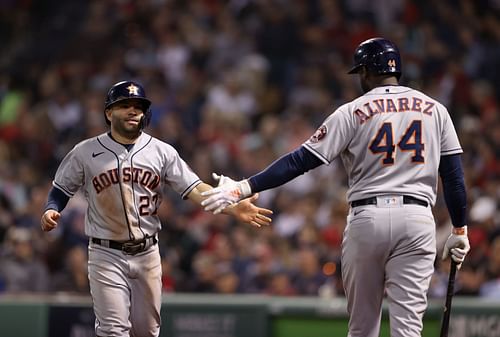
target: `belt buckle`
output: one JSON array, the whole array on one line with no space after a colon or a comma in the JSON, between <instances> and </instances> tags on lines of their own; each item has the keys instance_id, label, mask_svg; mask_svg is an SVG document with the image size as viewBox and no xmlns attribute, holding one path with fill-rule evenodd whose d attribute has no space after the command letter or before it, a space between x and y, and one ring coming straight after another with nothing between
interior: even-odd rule
<instances>
[{"instance_id":1,"label":"belt buckle","mask_svg":"<svg viewBox=\"0 0 500 337\"><path fill-rule=\"evenodd\" d=\"M134 255L145 250L146 244L146 240L143 240L139 242L126 242L122 244L122 252L127 255Z\"/></svg>"},{"instance_id":2,"label":"belt buckle","mask_svg":"<svg viewBox=\"0 0 500 337\"><path fill-rule=\"evenodd\" d=\"M393 205L397 204L397 199L394 197L384 197L383 199L384 205L389 206L389 205Z\"/></svg>"},{"instance_id":3,"label":"belt buckle","mask_svg":"<svg viewBox=\"0 0 500 337\"><path fill-rule=\"evenodd\" d=\"M402 205L403 203L403 199L401 196L391 195L383 195L381 196L377 196L377 203L378 207L389 208L398 207Z\"/></svg>"}]
</instances>

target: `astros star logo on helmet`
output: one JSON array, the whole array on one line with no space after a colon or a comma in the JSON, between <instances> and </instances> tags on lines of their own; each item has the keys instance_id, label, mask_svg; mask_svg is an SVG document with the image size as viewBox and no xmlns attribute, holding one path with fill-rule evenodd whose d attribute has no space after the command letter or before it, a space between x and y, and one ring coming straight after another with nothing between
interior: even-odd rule
<instances>
[{"instance_id":1,"label":"astros star logo on helmet","mask_svg":"<svg viewBox=\"0 0 500 337\"><path fill-rule=\"evenodd\" d=\"M129 90L129 94L132 95L139 95L138 90L139 88L133 84L132 84L126 88Z\"/></svg>"}]
</instances>

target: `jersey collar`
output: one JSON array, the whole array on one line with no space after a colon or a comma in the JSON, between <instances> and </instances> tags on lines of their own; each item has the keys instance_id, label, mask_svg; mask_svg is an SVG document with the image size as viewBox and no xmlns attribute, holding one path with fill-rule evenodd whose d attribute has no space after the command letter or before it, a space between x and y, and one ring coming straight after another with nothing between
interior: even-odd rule
<instances>
[{"instance_id":1,"label":"jersey collar","mask_svg":"<svg viewBox=\"0 0 500 337\"><path fill-rule=\"evenodd\" d=\"M98 136L99 141L106 147L116 153L127 152L128 152L126 148L121 144L115 141L108 133L105 133ZM150 140L151 136L145 133L146 132L141 132L141 135L139 136L134 144L134 148L140 148L144 144Z\"/></svg>"},{"instance_id":2,"label":"jersey collar","mask_svg":"<svg viewBox=\"0 0 500 337\"><path fill-rule=\"evenodd\" d=\"M374 88L366 93L365 95L374 95L387 94L402 93L411 90L410 88L404 86L396 85L385 85Z\"/></svg>"}]
</instances>

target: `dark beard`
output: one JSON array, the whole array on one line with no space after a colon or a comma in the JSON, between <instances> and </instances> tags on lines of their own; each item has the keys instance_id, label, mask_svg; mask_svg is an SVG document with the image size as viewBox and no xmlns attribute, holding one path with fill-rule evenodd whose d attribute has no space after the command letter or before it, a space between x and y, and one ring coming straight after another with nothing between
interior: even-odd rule
<instances>
[{"instance_id":1,"label":"dark beard","mask_svg":"<svg viewBox=\"0 0 500 337\"><path fill-rule=\"evenodd\" d=\"M137 127L132 129L125 127L125 122L119 122L115 127L115 132L116 132L123 137L132 140L138 138L141 133L141 123L138 124Z\"/></svg>"}]
</instances>

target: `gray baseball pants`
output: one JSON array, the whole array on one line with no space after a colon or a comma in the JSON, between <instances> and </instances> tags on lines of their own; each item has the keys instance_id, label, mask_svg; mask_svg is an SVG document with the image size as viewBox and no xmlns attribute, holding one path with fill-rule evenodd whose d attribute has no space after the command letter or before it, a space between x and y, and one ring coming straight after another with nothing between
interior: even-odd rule
<instances>
[{"instance_id":1,"label":"gray baseball pants","mask_svg":"<svg viewBox=\"0 0 500 337\"><path fill-rule=\"evenodd\" d=\"M154 245L145 251L134 255L127 255L118 250L104 247L90 243L89 248L89 261L88 265L90 290L92 295L94 312L96 316L96 336L117 337L155 337L159 336L161 300L161 265L158 245Z\"/></svg>"},{"instance_id":2,"label":"gray baseball pants","mask_svg":"<svg viewBox=\"0 0 500 337\"><path fill-rule=\"evenodd\" d=\"M387 298L390 320L391 337L420 337L423 326L422 319L427 306L427 293L433 272L436 253L435 230L435 223L430 207L403 203L402 196L377 197L377 205L358 206L350 209L342 243L342 276L348 304L349 320L349 330L348 337L379 337L383 298Z\"/></svg>"}]
</instances>

